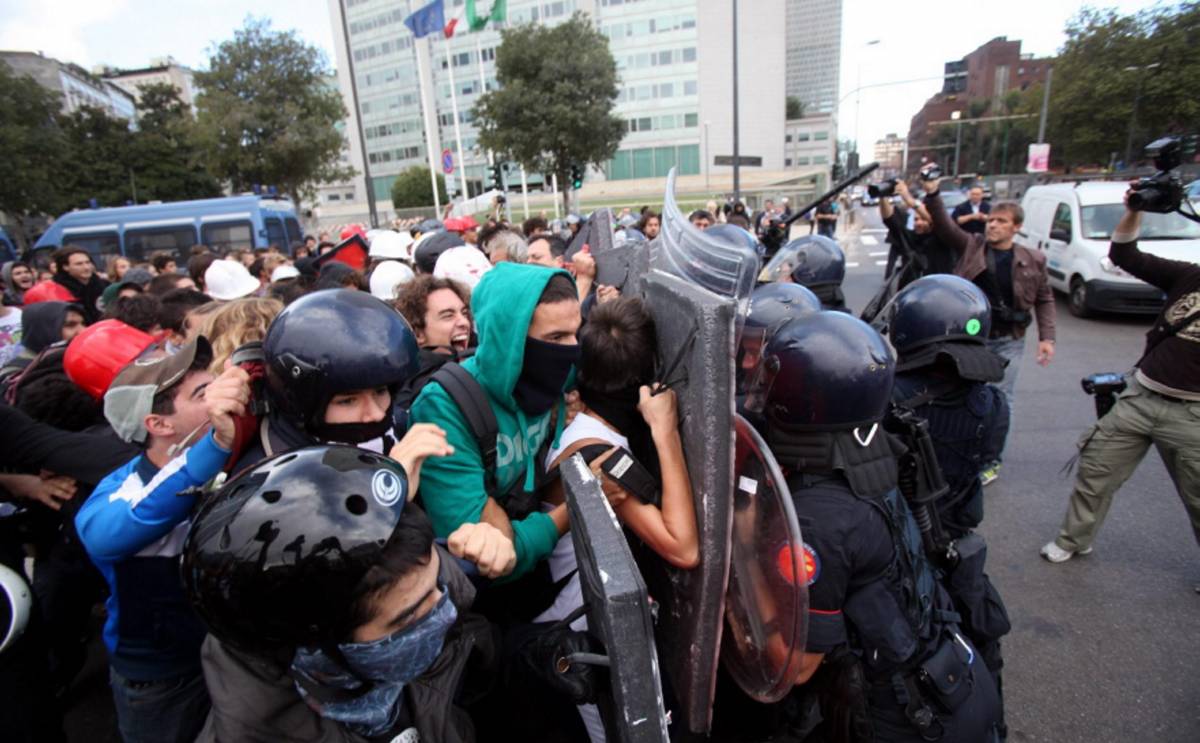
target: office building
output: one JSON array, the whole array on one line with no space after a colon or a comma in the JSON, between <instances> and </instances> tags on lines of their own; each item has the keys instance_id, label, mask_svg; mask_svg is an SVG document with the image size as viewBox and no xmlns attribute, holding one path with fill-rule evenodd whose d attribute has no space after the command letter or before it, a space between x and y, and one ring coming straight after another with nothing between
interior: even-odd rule
<instances>
[{"instance_id":1,"label":"office building","mask_svg":"<svg viewBox=\"0 0 1200 743\"><path fill-rule=\"evenodd\" d=\"M842 28L842 0L786 0L786 96L798 99L806 116L821 113L834 113L838 103Z\"/></svg>"},{"instance_id":2,"label":"office building","mask_svg":"<svg viewBox=\"0 0 1200 743\"><path fill-rule=\"evenodd\" d=\"M827 168L834 162L836 147L836 129L834 116L829 113L813 115L787 121L785 127L784 168L802 168L810 166L823 166Z\"/></svg>"},{"instance_id":3,"label":"office building","mask_svg":"<svg viewBox=\"0 0 1200 743\"><path fill-rule=\"evenodd\" d=\"M661 178L674 166L681 175L728 174L730 167L713 165L714 157L732 155L732 21L730 4L684 0L508 0L508 25L532 22L553 26L582 11L608 39L621 78L614 113L626 121L627 133L613 159L587 174L587 181ZM391 182L404 169L429 163L422 121L415 41L402 20L424 3L419 0L328 0L335 41L338 81L348 109L353 109L350 84L351 61L360 104L347 123L351 161L362 172L357 115L361 117L372 184L377 199L389 199ZM741 3L739 17L740 155L761 158L764 171L784 169L785 80L778 63L787 56L784 19L787 0L757 0ZM453 72L467 178L482 185L488 181L486 153L479 149L470 111L482 92L496 88L494 59L501 34L490 25L481 32L468 33L461 22L453 39L430 35L430 64L421 63L435 93L434 152L449 149L458 168L449 78ZM446 20L460 13L465 0L445 0ZM507 176L510 190L519 188L519 172L513 169ZM349 50L345 42L340 6L344 4ZM458 189L457 173L446 181L450 191ZM541 174L528 173L530 185L541 184Z\"/></svg>"},{"instance_id":4,"label":"office building","mask_svg":"<svg viewBox=\"0 0 1200 743\"><path fill-rule=\"evenodd\" d=\"M906 140L895 133L888 133L884 138L876 141L874 145L873 159L881 167L875 172L879 179L893 178L900 174L906 147Z\"/></svg>"},{"instance_id":5,"label":"office building","mask_svg":"<svg viewBox=\"0 0 1200 743\"><path fill-rule=\"evenodd\" d=\"M18 51L0 51L0 62L6 63L16 75L25 75L32 78L43 87L61 94L63 113L73 113L85 105L102 109L112 116L132 121L136 119L135 98L120 87L93 74L74 64L62 62L39 53Z\"/></svg>"}]
</instances>

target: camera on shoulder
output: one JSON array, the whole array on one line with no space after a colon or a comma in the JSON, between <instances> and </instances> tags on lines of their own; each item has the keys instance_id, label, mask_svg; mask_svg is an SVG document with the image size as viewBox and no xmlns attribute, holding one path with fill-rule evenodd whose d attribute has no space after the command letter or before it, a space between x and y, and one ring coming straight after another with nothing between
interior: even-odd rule
<instances>
[{"instance_id":1,"label":"camera on shoulder","mask_svg":"<svg viewBox=\"0 0 1200 743\"><path fill-rule=\"evenodd\" d=\"M1181 144L1179 139L1171 137L1163 137L1148 144L1144 151L1145 156L1152 159L1158 171L1152 176L1139 179L1132 187L1134 193L1130 194L1128 202L1130 210L1157 213L1170 213L1179 209L1184 196L1183 184L1177 173L1173 172L1182 162Z\"/></svg>"},{"instance_id":2,"label":"camera on shoulder","mask_svg":"<svg viewBox=\"0 0 1200 743\"><path fill-rule=\"evenodd\" d=\"M875 198L887 198L894 195L898 179L892 178L883 181L877 184L872 184L868 185L867 190L870 197Z\"/></svg>"}]
</instances>

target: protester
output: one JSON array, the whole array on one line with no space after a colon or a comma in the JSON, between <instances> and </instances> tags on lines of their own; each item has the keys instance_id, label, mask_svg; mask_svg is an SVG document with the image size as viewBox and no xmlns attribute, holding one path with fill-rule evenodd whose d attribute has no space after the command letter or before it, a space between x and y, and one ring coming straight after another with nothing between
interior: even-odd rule
<instances>
[{"instance_id":1,"label":"protester","mask_svg":"<svg viewBox=\"0 0 1200 743\"><path fill-rule=\"evenodd\" d=\"M212 302L210 297L193 289L183 288L167 292L162 297L160 303L159 325L167 335L164 344L164 350L168 353L175 353L198 334L202 321L197 313L200 308Z\"/></svg>"},{"instance_id":2,"label":"protester","mask_svg":"<svg viewBox=\"0 0 1200 743\"><path fill-rule=\"evenodd\" d=\"M106 265L105 276L110 282L117 283L123 280L126 273L133 265L128 258L120 255L113 255L108 258Z\"/></svg>"},{"instance_id":3,"label":"protester","mask_svg":"<svg viewBox=\"0 0 1200 743\"><path fill-rule=\"evenodd\" d=\"M651 211L646 211L637 224L637 229L649 240L653 240L658 236L661 226L661 219L659 215Z\"/></svg>"},{"instance_id":4,"label":"protester","mask_svg":"<svg viewBox=\"0 0 1200 743\"><path fill-rule=\"evenodd\" d=\"M52 256L55 269L53 281L68 291L76 302L84 309L86 323L93 323L100 319L101 311L98 301L109 283L97 275L91 256L88 251L80 247L68 245L55 251Z\"/></svg>"},{"instance_id":5,"label":"protester","mask_svg":"<svg viewBox=\"0 0 1200 743\"><path fill-rule=\"evenodd\" d=\"M700 209L693 211L689 216L689 220L691 224L701 230L706 230L715 223L715 219L710 211Z\"/></svg>"},{"instance_id":6,"label":"protester","mask_svg":"<svg viewBox=\"0 0 1200 743\"><path fill-rule=\"evenodd\" d=\"M195 289L196 285L189 275L177 273L173 272L162 273L152 279L146 287L146 292L152 295L161 296L173 290L180 289Z\"/></svg>"},{"instance_id":7,"label":"protester","mask_svg":"<svg viewBox=\"0 0 1200 743\"><path fill-rule=\"evenodd\" d=\"M247 297L222 304L205 318L199 334L205 338L211 338L211 360L209 370L215 375L219 375L235 351L248 342L263 340L272 321L283 309L283 303L273 298Z\"/></svg>"},{"instance_id":8,"label":"protester","mask_svg":"<svg viewBox=\"0 0 1200 743\"><path fill-rule=\"evenodd\" d=\"M160 252L153 255L150 262L157 274L158 275L177 273L177 265L174 255L168 252Z\"/></svg>"},{"instance_id":9,"label":"protester","mask_svg":"<svg viewBox=\"0 0 1200 743\"><path fill-rule=\"evenodd\" d=\"M26 263L19 261L12 261L4 263L1 273L3 281L4 289L2 304L19 307L24 304L24 293L35 284L35 278L33 272Z\"/></svg>"},{"instance_id":10,"label":"protester","mask_svg":"<svg viewBox=\"0 0 1200 743\"><path fill-rule=\"evenodd\" d=\"M22 321L22 310L6 305L0 305L0 367L7 365L10 361L20 353L23 334Z\"/></svg>"},{"instance_id":11,"label":"protester","mask_svg":"<svg viewBox=\"0 0 1200 743\"><path fill-rule=\"evenodd\" d=\"M565 240L557 235L546 233L529 237L528 259L529 263L552 268L562 268L566 251L568 246Z\"/></svg>"},{"instance_id":12,"label":"protester","mask_svg":"<svg viewBox=\"0 0 1200 743\"><path fill-rule=\"evenodd\" d=\"M434 277L451 279L467 286L469 290L473 290L482 278L492 267L487 257L472 245L466 245L448 249L439 256L433 272Z\"/></svg>"},{"instance_id":13,"label":"protester","mask_svg":"<svg viewBox=\"0 0 1200 743\"><path fill-rule=\"evenodd\" d=\"M230 301L254 294L261 288L260 282L251 275L249 271L241 262L234 260L217 260L211 262L204 272L204 291L216 301Z\"/></svg>"},{"instance_id":14,"label":"protester","mask_svg":"<svg viewBox=\"0 0 1200 743\"><path fill-rule=\"evenodd\" d=\"M395 299L400 288L414 279L415 274L407 264L398 260L382 260L370 272L368 280L371 294L376 297L385 301L390 301Z\"/></svg>"},{"instance_id":15,"label":"protester","mask_svg":"<svg viewBox=\"0 0 1200 743\"><path fill-rule=\"evenodd\" d=\"M161 304L156 296L144 293L138 293L131 296L120 297L115 301L105 307L104 319L115 319L152 335L158 335L161 331L160 321L161 309Z\"/></svg>"},{"instance_id":16,"label":"protester","mask_svg":"<svg viewBox=\"0 0 1200 743\"><path fill-rule=\"evenodd\" d=\"M528 262L528 248L526 240L519 234L510 229L499 229L484 243L485 249L491 263L495 265L504 262L524 263Z\"/></svg>"},{"instance_id":17,"label":"protester","mask_svg":"<svg viewBox=\"0 0 1200 743\"><path fill-rule=\"evenodd\" d=\"M193 255L189 260L187 266L188 274L195 284L197 291L206 292L206 286L204 282L204 277L207 269L220 257L210 252L206 252L201 254Z\"/></svg>"}]
</instances>

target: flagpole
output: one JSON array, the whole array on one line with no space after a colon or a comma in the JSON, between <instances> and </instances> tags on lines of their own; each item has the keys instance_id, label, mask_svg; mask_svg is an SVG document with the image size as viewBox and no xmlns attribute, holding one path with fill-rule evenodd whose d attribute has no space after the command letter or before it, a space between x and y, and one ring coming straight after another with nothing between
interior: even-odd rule
<instances>
[{"instance_id":1,"label":"flagpole","mask_svg":"<svg viewBox=\"0 0 1200 743\"><path fill-rule=\"evenodd\" d=\"M555 219L560 219L560 212L558 198L559 191L558 186L557 174L555 172L552 176L552 192L554 197Z\"/></svg>"},{"instance_id":2,"label":"flagpole","mask_svg":"<svg viewBox=\"0 0 1200 743\"><path fill-rule=\"evenodd\" d=\"M478 68L480 84L479 96L487 93L486 84L486 79L482 54L482 48L480 40L480 33L469 29L474 37L477 54ZM486 154L489 167L495 164L493 153L489 150Z\"/></svg>"},{"instance_id":3,"label":"flagpole","mask_svg":"<svg viewBox=\"0 0 1200 743\"><path fill-rule=\"evenodd\" d=\"M526 173L524 166L521 166L521 182L523 203L524 217L527 221L529 217L529 212L528 191Z\"/></svg>"},{"instance_id":4,"label":"flagpole","mask_svg":"<svg viewBox=\"0 0 1200 743\"><path fill-rule=\"evenodd\" d=\"M429 49L429 40L425 37L416 39L414 43L414 49L416 53L425 135L426 144L431 175L431 182L435 211L434 219L441 219L441 210L440 199L437 186L437 171L438 167L433 135L433 126L436 122L436 117L429 101L425 70L422 61ZM424 41L424 49L420 48Z\"/></svg>"},{"instance_id":5,"label":"flagpole","mask_svg":"<svg viewBox=\"0 0 1200 743\"><path fill-rule=\"evenodd\" d=\"M451 91L451 101L458 160L460 187L464 203L469 197L465 168L465 162L463 151L456 92L456 84L453 69L453 58L450 45L450 37L445 38L446 56L448 74Z\"/></svg>"}]
</instances>

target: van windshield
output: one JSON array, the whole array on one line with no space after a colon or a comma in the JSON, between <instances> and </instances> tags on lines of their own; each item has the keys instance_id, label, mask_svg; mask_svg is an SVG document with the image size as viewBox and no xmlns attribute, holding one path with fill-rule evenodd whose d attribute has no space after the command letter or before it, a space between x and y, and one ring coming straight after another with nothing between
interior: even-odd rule
<instances>
[{"instance_id":1,"label":"van windshield","mask_svg":"<svg viewBox=\"0 0 1200 743\"><path fill-rule=\"evenodd\" d=\"M1200 239L1200 225L1189 220L1176 213L1163 214L1143 212L1139 240L1167 240ZM1082 225L1083 238L1105 240L1110 239L1113 230L1125 210L1124 204L1089 205L1081 208Z\"/></svg>"}]
</instances>

